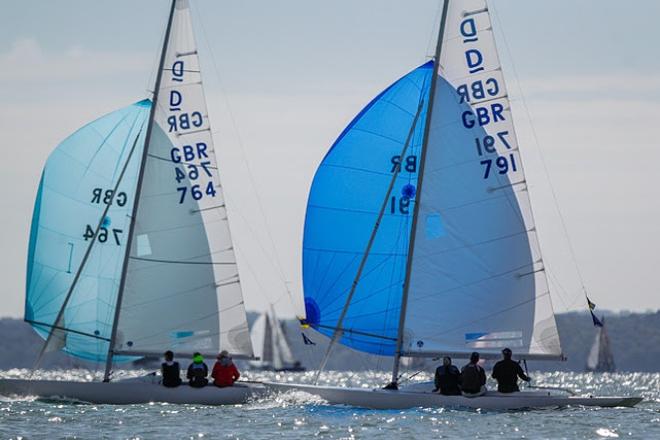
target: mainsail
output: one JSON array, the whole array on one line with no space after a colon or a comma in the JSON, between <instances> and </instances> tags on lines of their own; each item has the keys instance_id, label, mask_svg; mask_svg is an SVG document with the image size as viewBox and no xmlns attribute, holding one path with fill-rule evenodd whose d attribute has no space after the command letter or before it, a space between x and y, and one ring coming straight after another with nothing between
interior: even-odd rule
<instances>
[{"instance_id":1,"label":"mainsail","mask_svg":"<svg viewBox=\"0 0 660 440\"><path fill-rule=\"evenodd\" d=\"M501 349L508 346L523 358L561 358L561 350L508 98L485 0L446 1L438 47L439 66L424 65L387 89L351 123L321 163L310 192L304 238L303 271L308 323L326 335L341 333L341 343L370 353L410 356L435 356L439 354L464 354L476 350L487 356L498 356ZM367 256L367 265L350 302L346 298L370 234L380 221L375 244ZM415 129L410 157L398 158L406 131ZM410 167L395 177L394 191L387 193L396 163ZM428 114L413 126L415 107L429 105ZM380 219L377 209L384 197L391 197L392 206ZM347 316L338 330L338 317L344 308Z\"/></svg>"},{"instance_id":2,"label":"mainsail","mask_svg":"<svg viewBox=\"0 0 660 440\"><path fill-rule=\"evenodd\" d=\"M73 355L97 361L106 360L106 380L112 361L175 350L181 355L191 351L216 352L224 348L236 356L251 357L252 353L239 278L203 91L200 69L187 0L173 0L154 98L155 107L147 100L101 118L75 133L58 147L46 163L35 205L28 261L26 318L47 341L46 347L62 348Z\"/></svg>"},{"instance_id":3,"label":"mainsail","mask_svg":"<svg viewBox=\"0 0 660 440\"><path fill-rule=\"evenodd\" d=\"M414 236L402 351L408 354L459 353L475 349L496 354L504 347L511 347L519 356L560 358L561 352L547 280L541 255L507 93L487 7L486 0L450 1L441 46L437 85L429 124Z\"/></svg>"},{"instance_id":4,"label":"mainsail","mask_svg":"<svg viewBox=\"0 0 660 440\"><path fill-rule=\"evenodd\" d=\"M199 60L193 32L188 0L177 0L174 10L162 68L151 135L148 142L131 246L125 274L125 288L118 313L117 334L113 350L120 353L160 354L165 347L181 352L217 352L221 347L236 356L252 354L239 277L216 160L202 84Z\"/></svg>"}]
</instances>

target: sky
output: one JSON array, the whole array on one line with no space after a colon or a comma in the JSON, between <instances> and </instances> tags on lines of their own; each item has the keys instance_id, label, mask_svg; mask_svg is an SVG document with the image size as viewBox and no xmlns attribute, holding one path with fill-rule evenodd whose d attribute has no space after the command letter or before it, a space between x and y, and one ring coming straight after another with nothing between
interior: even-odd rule
<instances>
[{"instance_id":1,"label":"sky","mask_svg":"<svg viewBox=\"0 0 660 440\"><path fill-rule=\"evenodd\" d=\"M642 311L660 309L657 268L660 245L660 188L657 182L660 147L656 128L660 114L660 28L660 1L638 0L632 3L613 0L491 0L491 13L509 92L545 262L549 272L554 306L557 312L584 308L580 274L591 299L602 309ZM429 58L434 51L440 4L438 0L397 1L391 0L319 0L241 1L193 0L193 15L209 109L248 310L262 310L272 302L281 316L293 315L290 296L300 297L302 231L307 195L316 167L343 128L382 89ZM53 148L77 128L107 113L149 96L168 11L167 0L116 1L110 2L25 0L5 3L0 21L0 131L3 135L0 165L0 296L0 316L22 317L23 312L26 258L31 215L41 169Z\"/></svg>"}]
</instances>

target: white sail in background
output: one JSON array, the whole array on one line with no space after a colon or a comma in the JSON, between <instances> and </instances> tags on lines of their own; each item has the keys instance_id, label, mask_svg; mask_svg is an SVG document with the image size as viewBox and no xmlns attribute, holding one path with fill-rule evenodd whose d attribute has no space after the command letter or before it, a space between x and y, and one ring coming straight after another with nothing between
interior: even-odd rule
<instances>
[{"instance_id":1,"label":"white sail in background","mask_svg":"<svg viewBox=\"0 0 660 440\"><path fill-rule=\"evenodd\" d=\"M262 313L253 324L251 334L252 344L254 348L254 356L260 360L255 362L255 365L272 365L273 357L272 331L271 326L270 319L267 313Z\"/></svg>"},{"instance_id":2,"label":"white sail in background","mask_svg":"<svg viewBox=\"0 0 660 440\"><path fill-rule=\"evenodd\" d=\"M518 356L560 358L561 350L549 290L536 232L507 94L486 1L482 0L449 1L439 63L439 74L432 103L421 185L418 196L419 208L411 263L402 352L407 355L429 355L435 353L466 353L475 350L496 356L503 347L510 347Z\"/></svg>"},{"instance_id":3,"label":"white sail in background","mask_svg":"<svg viewBox=\"0 0 660 440\"><path fill-rule=\"evenodd\" d=\"M251 334L252 342L254 349L254 356L260 360L250 363L255 367L264 369L283 370L289 369L293 367L300 368L295 361L282 324L277 317L272 307L268 311L261 314L253 324Z\"/></svg>"},{"instance_id":4,"label":"white sail in background","mask_svg":"<svg viewBox=\"0 0 660 440\"><path fill-rule=\"evenodd\" d=\"M608 334L605 325L605 318L601 319L602 326L597 327L595 339L588 356L586 364L586 371L603 372L614 372L616 369Z\"/></svg>"},{"instance_id":5,"label":"white sail in background","mask_svg":"<svg viewBox=\"0 0 660 440\"><path fill-rule=\"evenodd\" d=\"M601 332L601 328L597 328L596 336L593 344L591 348L587 359L586 366L588 371L595 371L597 368L599 359L600 347Z\"/></svg>"},{"instance_id":6,"label":"white sail in background","mask_svg":"<svg viewBox=\"0 0 660 440\"><path fill-rule=\"evenodd\" d=\"M276 316L273 308L271 307L272 338L274 350L273 366L276 370L291 367L295 362L283 325Z\"/></svg>"},{"instance_id":7,"label":"white sail in background","mask_svg":"<svg viewBox=\"0 0 660 440\"><path fill-rule=\"evenodd\" d=\"M187 0L177 0L175 7L162 75L148 150L133 234L114 348L115 353L161 353L166 349L182 352L216 352L224 348L234 355L252 356L252 352L235 254L233 248L203 90L199 62Z\"/></svg>"}]
</instances>

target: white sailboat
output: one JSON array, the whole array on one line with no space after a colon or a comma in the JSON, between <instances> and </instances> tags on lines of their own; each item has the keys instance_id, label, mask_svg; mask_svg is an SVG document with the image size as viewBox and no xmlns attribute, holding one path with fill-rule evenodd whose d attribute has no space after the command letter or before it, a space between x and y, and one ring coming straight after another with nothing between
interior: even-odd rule
<instances>
[{"instance_id":1,"label":"white sailboat","mask_svg":"<svg viewBox=\"0 0 660 440\"><path fill-rule=\"evenodd\" d=\"M305 371L300 362L295 360L282 323L278 319L272 307L267 311L262 313L253 324L251 332L252 343L254 348L254 355L258 360L248 362L251 368L263 370L282 371Z\"/></svg>"},{"instance_id":2,"label":"white sailboat","mask_svg":"<svg viewBox=\"0 0 660 440\"><path fill-rule=\"evenodd\" d=\"M103 117L83 127L60 144L50 156L44 168L33 215L28 262L25 318L46 341L42 353L59 349L75 357L105 364L104 382L84 382L0 379L0 394L9 395L56 396L89 402L125 404L155 401L178 403L224 404L244 402L264 387L246 383L228 388L194 389L185 385L172 389L162 387L155 376L128 380L112 380L113 364L130 361L143 356L160 357L165 350L173 350L184 368L194 351L213 358L221 350L228 350L234 358L253 358L241 287L208 116L188 0L172 0L152 101L144 100Z\"/></svg>"},{"instance_id":3,"label":"white sailboat","mask_svg":"<svg viewBox=\"0 0 660 440\"><path fill-rule=\"evenodd\" d=\"M586 371L599 372L612 372L616 371L614 359L610 344L609 337L605 325L605 320L603 316L600 320L601 325L596 327L596 335L588 356L586 364Z\"/></svg>"},{"instance_id":4,"label":"white sailboat","mask_svg":"<svg viewBox=\"0 0 660 440\"><path fill-rule=\"evenodd\" d=\"M309 196L303 244L303 277L306 311L303 322L332 339L319 370L323 369L335 342L360 351L394 357L392 381L385 389L359 389L300 384L268 383L269 388L280 391L297 390L317 395L331 403L373 408L457 406L490 409L540 408L570 405L631 406L642 400L636 397L581 397L547 391L527 391L505 394L490 391L482 397L443 396L432 392L432 383L399 388L401 358L434 358L445 355L463 358L478 350L485 359L499 359L502 348L510 347L519 360L559 360L563 358L542 257L505 84L486 0L445 0L434 61L417 68L382 92L350 123L326 155L315 176Z\"/></svg>"}]
</instances>

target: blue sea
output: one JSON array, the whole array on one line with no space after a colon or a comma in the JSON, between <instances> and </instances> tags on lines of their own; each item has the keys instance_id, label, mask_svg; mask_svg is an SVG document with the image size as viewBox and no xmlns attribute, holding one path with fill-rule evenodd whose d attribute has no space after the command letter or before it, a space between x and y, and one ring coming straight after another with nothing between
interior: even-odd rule
<instances>
[{"instance_id":1,"label":"blue sea","mask_svg":"<svg viewBox=\"0 0 660 440\"><path fill-rule=\"evenodd\" d=\"M600 395L642 395L646 400L634 408L568 408L559 410L515 411L504 412L435 408L382 411L329 405L314 397L300 393L275 395L242 405L219 407L154 403L141 405L117 406L0 398L0 439L227 439L322 438L327 439L390 438L567 439L592 439L617 438L660 439L660 374L636 373L601 374L556 372L533 374L534 384L568 388L578 393ZM330 372L323 374L321 383L366 387L380 386L387 381L388 374L380 372ZM247 379L311 381L314 373L244 373ZM36 377L75 380L91 380L96 373L78 369L36 373ZM20 377L28 372L19 370L0 371L1 377ZM429 380L430 376L420 377L413 380ZM141 372L124 372L127 377Z\"/></svg>"}]
</instances>

